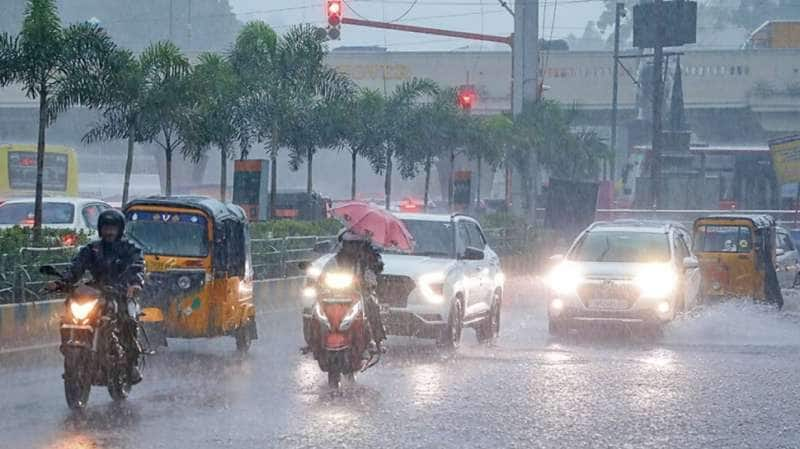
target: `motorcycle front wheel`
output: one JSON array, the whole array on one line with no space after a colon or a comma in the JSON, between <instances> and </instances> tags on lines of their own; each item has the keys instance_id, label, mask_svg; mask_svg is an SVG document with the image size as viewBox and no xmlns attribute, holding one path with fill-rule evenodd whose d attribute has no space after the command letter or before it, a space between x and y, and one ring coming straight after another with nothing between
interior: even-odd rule
<instances>
[{"instance_id":1,"label":"motorcycle front wheel","mask_svg":"<svg viewBox=\"0 0 800 449\"><path fill-rule=\"evenodd\" d=\"M66 402L70 409L79 410L85 408L88 402L92 384L89 366L91 362L91 356L88 350L81 348L66 348L64 351L64 373L63 377Z\"/></svg>"}]
</instances>

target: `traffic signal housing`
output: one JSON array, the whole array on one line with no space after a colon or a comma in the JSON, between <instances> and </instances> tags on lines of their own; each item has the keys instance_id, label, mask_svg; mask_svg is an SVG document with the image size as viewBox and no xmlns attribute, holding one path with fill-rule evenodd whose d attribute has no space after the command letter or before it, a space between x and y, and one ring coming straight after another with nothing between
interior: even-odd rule
<instances>
[{"instance_id":1,"label":"traffic signal housing","mask_svg":"<svg viewBox=\"0 0 800 449\"><path fill-rule=\"evenodd\" d=\"M477 92L474 86L470 85L461 85L457 90L457 105L462 109L466 111L470 111L476 105L477 101Z\"/></svg>"},{"instance_id":2,"label":"traffic signal housing","mask_svg":"<svg viewBox=\"0 0 800 449\"><path fill-rule=\"evenodd\" d=\"M340 36L340 29L343 12L343 5L342 0L326 0L326 9L328 21L328 26L327 30L329 39L334 40L338 40Z\"/></svg>"}]
</instances>

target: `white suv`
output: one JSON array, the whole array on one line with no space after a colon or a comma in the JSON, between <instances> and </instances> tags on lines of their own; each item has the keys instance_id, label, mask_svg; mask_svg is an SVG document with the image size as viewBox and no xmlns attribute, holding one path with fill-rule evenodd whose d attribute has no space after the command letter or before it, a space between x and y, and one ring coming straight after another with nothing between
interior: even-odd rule
<instances>
[{"instance_id":1,"label":"white suv","mask_svg":"<svg viewBox=\"0 0 800 449\"><path fill-rule=\"evenodd\" d=\"M685 231L678 226L648 222L602 223L594 223L577 238L565 256L556 256L560 261L549 273L546 280L551 292L548 308L550 334L560 334L579 323L606 322L639 323L658 329L664 323L674 318L676 313L694 305L700 293L701 278L698 263L685 239Z\"/></svg>"},{"instance_id":2,"label":"white suv","mask_svg":"<svg viewBox=\"0 0 800 449\"><path fill-rule=\"evenodd\" d=\"M489 246L478 222L470 217L459 215L407 214L394 214L402 220L416 241L413 253L383 252L384 271L378 278L378 296L384 323L390 335L411 336L436 339L443 346L455 348L459 345L463 327L475 327L479 341L488 341L499 333L504 278L498 257ZM308 288L312 288L316 280L334 255L329 254L313 262L308 269ZM304 331L309 326L312 295L308 294L304 304Z\"/></svg>"}]
</instances>

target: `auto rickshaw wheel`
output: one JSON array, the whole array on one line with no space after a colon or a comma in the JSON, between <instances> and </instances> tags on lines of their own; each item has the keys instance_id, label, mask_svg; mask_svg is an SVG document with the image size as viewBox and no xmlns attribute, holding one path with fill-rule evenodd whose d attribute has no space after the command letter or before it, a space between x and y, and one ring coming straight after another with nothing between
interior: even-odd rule
<instances>
[{"instance_id":1,"label":"auto rickshaw wheel","mask_svg":"<svg viewBox=\"0 0 800 449\"><path fill-rule=\"evenodd\" d=\"M252 342L253 338L253 331L252 326L254 326L254 323L252 319L249 319L244 323L235 331L235 335L236 347L237 351L244 354L248 352Z\"/></svg>"}]
</instances>

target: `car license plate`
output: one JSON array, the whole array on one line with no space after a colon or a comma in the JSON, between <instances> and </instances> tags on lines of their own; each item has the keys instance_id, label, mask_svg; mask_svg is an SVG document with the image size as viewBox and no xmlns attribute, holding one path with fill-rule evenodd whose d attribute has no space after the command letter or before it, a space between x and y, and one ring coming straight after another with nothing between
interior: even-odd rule
<instances>
[{"instance_id":1,"label":"car license plate","mask_svg":"<svg viewBox=\"0 0 800 449\"><path fill-rule=\"evenodd\" d=\"M624 300L614 299L595 299L589 301L589 308L593 309L612 310L622 310L628 308L628 302Z\"/></svg>"}]
</instances>

